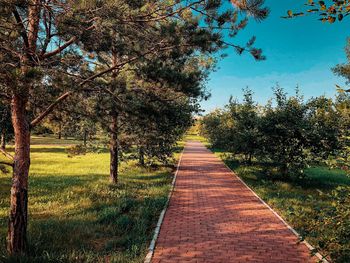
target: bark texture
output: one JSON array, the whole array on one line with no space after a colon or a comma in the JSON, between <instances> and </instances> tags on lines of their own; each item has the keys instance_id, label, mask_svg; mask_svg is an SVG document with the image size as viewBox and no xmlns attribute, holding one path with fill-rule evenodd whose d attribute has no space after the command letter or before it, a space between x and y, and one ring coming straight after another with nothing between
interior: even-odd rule
<instances>
[{"instance_id":1,"label":"bark texture","mask_svg":"<svg viewBox=\"0 0 350 263\"><path fill-rule=\"evenodd\" d=\"M118 142L118 117L117 113L114 112L112 115L112 121L110 127L111 132L110 139L110 179L111 183L116 184L117 184L118 180L118 164L119 160L118 157L119 153L118 151L119 147Z\"/></svg>"},{"instance_id":2,"label":"bark texture","mask_svg":"<svg viewBox=\"0 0 350 263\"><path fill-rule=\"evenodd\" d=\"M38 36L41 7L41 0L30 0L28 10L27 35L28 42L23 49L23 54L21 58L21 71L23 80L14 89L11 105L11 116L13 125L15 141L15 149L12 182L10 204L10 209L7 240L7 247L9 254L15 255L27 253L27 233L28 211L28 177L30 165L30 124L26 108L29 96L29 92L32 84L32 78L29 73L34 66L34 54L36 54L36 47Z\"/></svg>"},{"instance_id":3,"label":"bark texture","mask_svg":"<svg viewBox=\"0 0 350 263\"><path fill-rule=\"evenodd\" d=\"M58 128L58 139L61 139L62 137L62 125L60 120Z\"/></svg>"},{"instance_id":4,"label":"bark texture","mask_svg":"<svg viewBox=\"0 0 350 263\"><path fill-rule=\"evenodd\" d=\"M84 132L83 141L85 148L87 144L88 133L86 129L84 129Z\"/></svg>"},{"instance_id":5,"label":"bark texture","mask_svg":"<svg viewBox=\"0 0 350 263\"><path fill-rule=\"evenodd\" d=\"M10 213L9 217L7 241L8 241L7 247L10 254L22 254L26 252L27 246L27 231L28 211L27 207L28 201L28 178L30 163L30 129L28 120L26 116L26 108L27 100L25 95L14 95L12 101L12 119L15 137L15 150L13 172L10 205Z\"/></svg>"},{"instance_id":6,"label":"bark texture","mask_svg":"<svg viewBox=\"0 0 350 263\"><path fill-rule=\"evenodd\" d=\"M5 129L2 129L1 133L0 144L0 148L3 150L5 150L6 146L6 134Z\"/></svg>"},{"instance_id":7,"label":"bark texture","mask_svg":"<svg viewBox=\"0 0 350 263\"><path fill-rule=\"evenodd\" d=\"M145 166L144 151L144 150L143 146L140 146L139 149L139 163L141 166Z\"/></svg>"}]
</instances>

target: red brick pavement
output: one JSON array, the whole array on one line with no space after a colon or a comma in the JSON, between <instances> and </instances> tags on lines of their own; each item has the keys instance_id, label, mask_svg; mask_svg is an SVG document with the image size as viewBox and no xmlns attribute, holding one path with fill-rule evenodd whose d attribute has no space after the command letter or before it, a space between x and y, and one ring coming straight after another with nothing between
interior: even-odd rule
<instances>
[{"instance_id":1,"label":"red brick pavement","mask_svg":"<svg viewBox=\"0 0 350 263\"><path fill-rule=\"evenodd\" d=\"M276 215L263 204L217 157L198 142L188 142L185 148L176 181L175 190L171 198L160 232L152 261L153 263L164 262L211 262L215 263L242 262L276 262L280 263L295 262L315 262L315 259L311 259L309 249L303 244L297 244L297 238Z\"/></svg>"}]
</instances>

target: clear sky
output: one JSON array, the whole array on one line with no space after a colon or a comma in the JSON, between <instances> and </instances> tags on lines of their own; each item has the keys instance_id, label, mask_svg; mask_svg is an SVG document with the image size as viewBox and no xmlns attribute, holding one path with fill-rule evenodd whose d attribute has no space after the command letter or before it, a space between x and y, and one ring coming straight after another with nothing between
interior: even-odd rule
<instances>
[{"instance_id":1,"label":"clear sky","mask_svg":"<svg viewBox=\"0 0 350 263\"><path fill-rule=\"evenodd\" d=\"M248 54L238 55L234 50L226 49L228 56L219 62L217 71L212 73L207 86L213 96L207 101L202 102L202 108L207 112L224 105L228 102L230 95L242 99L242 89L248 86L253 90L255 99L260 103L265 103L272 95L272 87L278 82L288 93L293 94L295 88L298 84L302 94L307 98L320 95L332 96L336 93L335 84L344 84L344 79L334 75L331 70L336 64L347 62L344 50L347 38L350 34L350 17L345 18L341 23L337 22L333 24L319 22L316 15L301 17L294 19L282 19L288 9L297 11L302 9L306 0L266 0L266 4L271 10L270 16L259 24L253 21L231 42L244 43L254 34L257 38L255 46L263 49L264 53L267 57L267 61L257 62Z\"/></svg>"}]
</instances>

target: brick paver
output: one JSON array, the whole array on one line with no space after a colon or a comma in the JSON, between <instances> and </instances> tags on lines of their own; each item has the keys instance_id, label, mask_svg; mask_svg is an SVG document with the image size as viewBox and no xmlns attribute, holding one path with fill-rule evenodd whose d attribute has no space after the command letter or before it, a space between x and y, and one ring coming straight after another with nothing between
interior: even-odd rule
<instances>
[{"instance_id":1,"label":"brick paver","mask_svg":"<svg viewBox=\"0 0 350 263\"><path fill-rule=\"evenodd\" d=\"M315 259L311 259L309 249L303 244L298 244L296 236L237 178L217 157L198 142L188 142L185 148L176 181L175 190L172 196L161 228L152 262L156 263L161 262L211 262L215 263L242 262L276 262L280 263L295 262L315 262Z\"/></svg>"}]
</instances>

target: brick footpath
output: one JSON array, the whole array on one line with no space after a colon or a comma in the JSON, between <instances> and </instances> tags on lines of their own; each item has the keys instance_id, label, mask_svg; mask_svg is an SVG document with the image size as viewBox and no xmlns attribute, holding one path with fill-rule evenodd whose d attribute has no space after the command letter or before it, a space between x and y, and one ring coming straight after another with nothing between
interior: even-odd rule
<instances>
[{"instance_id":1,"label":"brick footpath","mask_svg":"<svg viewBox=\"0 0 350 263\"><path fill-rule=\"evenodd\" d=\"M160 232L152 261L153 263L194 262L211 262L215 263L242 262L274 262L278 263L297 262L318 262L315 258L311 259L309 249L303 244L297 244L297 238L272 211L267 208L217 157L198 142L188 142L185 147L175 186L175 190L171 198Z\"/></svg>"}]
</instances>

